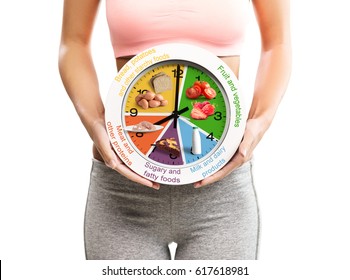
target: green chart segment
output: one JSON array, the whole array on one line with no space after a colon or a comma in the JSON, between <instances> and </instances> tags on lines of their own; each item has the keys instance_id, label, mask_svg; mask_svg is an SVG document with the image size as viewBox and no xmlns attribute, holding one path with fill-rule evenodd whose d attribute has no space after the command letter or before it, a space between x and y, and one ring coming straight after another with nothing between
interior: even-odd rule
<instances>
[{"instance_id":1,"label":"green chart segment","mask_svg":"<svg viewBox=\"0 0 350 280\"><path fill-rule=\"evenodd\" d=\"M221 137L224 131L226 123L226 105L225 100L220 89L217 85L212 78L211 78L204 72L191 66L188 66L187 69L184 83L179 108L184 108L188 106L191 109L181 115L189 119L191 123L205 131L213 137L219 140ZM216 97L210 100L206 99L203 95L195 99L191 99L186 96L186 90L191 87L192 87L195 81L205 81L209 83L211 87L217 92ZM203 102L207 101L215 106L215 111L214 115L209 116L204 120L199 120L191 118L191 112L194 103L199 102Z\"/></svg>"}]
</instances>

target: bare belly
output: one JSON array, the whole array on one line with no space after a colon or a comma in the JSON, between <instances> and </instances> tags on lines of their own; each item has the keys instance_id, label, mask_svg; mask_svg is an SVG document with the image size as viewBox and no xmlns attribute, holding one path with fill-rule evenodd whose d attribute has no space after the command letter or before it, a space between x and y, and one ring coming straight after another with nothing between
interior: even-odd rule
<instances>
[{"instance_id":1,"label":"bare belly","mask_svg":"<svg viewBox=\"0 0 350 280\"><path fill-rule=\"evenodd\" d=\"M240 56L227 56L225 57L220 57L231 69L235 74L237 77L238 79L239 73ZM117 67L118 70L122 68L132 57L121 57L116 59L116 63ZM103 161L103 159L94 144L93 147L93 157L98 160Z\"/></svg>"}]
</instances>

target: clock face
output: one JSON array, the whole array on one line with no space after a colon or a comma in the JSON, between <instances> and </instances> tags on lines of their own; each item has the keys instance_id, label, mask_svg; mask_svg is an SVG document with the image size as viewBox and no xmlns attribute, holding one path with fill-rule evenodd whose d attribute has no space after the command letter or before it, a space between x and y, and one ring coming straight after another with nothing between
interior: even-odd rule
<instances>
[{"instance_id":1,"label":"clock face","mask_svg":"<svg viewBox=\"0 0 350 280\"><path fill-rule=\"evenodd\" d=\"M222 87L211 74L200 66L181 61L169 61L153 65L147 69L134 80L125 96L122 108L124 127L128 128L128 138L137 152L151 161L162 165L181 166L194 163L201 160L214 151L227 128L229 111L225 110L227 102L222 92ZM200 142L193 143L194 126ZM202 93L207 89L212 95L209 100ZM201 152L192 151L192 145L197 145ZM151 126L148 130L142 126L146 121ZM159 144L161 139L166 139L164 148ZM176 150L172 150L166 143L171 142ZM157 86L157 78L160 82Z\"/></svg>"},{"instance_id":2,"label":"clock face","mask_svg":"<svg viewBox=\"0 0 350 280\"><path fill-rule=\"evenodd\" d=\"M237 80L229 69L221 60L205 51L192 46L176 44L163 45L147 50L134 58L120 70L111 88L106 104L106 126L113 147L119 157L132 169L137 173L153 181L166 184L184 184L198 181L215 173L227 163L234 153L238 146L243 133L242 106L237 86Z\"/></svg>"}]
</instances>

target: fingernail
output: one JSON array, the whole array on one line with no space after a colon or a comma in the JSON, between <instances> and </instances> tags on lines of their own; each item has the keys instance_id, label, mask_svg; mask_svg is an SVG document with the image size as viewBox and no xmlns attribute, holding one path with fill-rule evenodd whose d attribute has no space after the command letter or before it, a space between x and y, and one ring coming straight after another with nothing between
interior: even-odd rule
<instances>
[{"instance_id":1,"label":"fingernail","mask_svg":"<svg viewBox=\"0 0 350 280\"><path fill-rule=\"evenodd\" d=\"M157 190L161 189L160 188L160 185L158 184L153 184L152 187L153 188Z\"/></svg>"},{"instance_id":2,"label":"fingernail","mask_svg":"<svg viewBox=\"0 0 350 280\"><path fill-rule=\"evenodd\" d=\"M199 188L201 186L200 183L195 183L194 186L194 188Z\"/></svg>"}]
</instances>

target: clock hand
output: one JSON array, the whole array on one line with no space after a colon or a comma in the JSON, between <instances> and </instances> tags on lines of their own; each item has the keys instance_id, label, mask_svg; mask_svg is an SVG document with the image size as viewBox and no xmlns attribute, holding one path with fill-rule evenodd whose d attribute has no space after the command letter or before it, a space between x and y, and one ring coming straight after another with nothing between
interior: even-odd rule
<instances>
[{"instance_id":1,"label":"clock hand","mask_svg":"<svg viewBox=\"0 0 350 280\"><path fill-rule=\"evenodd\" d=\"M180 77L181 75L180 74L181 68L180 70L180 66L178 63L176 71L176 79L175 96L175 101L174 112L177 112L178 108L179 91Z\"/></svg>"},{"instance_id":2,"label":"clock hand","mask_svg":"<svg viewBox=\"0 0 350 280\"><path fill-rule=\"evenodd\" d=\"M176 74L176 79L175 96L175 102L174 111L173 113L175 118L174 123L174 128L178 127L177 126L177 120L179 115L178 108L179 96L179 92L180 76L181 76L180 73L181 69L179 64L177 65Z\"/></svg>"},{"instance_id":3,"label":"clock hand","mask_svg":"<svg viewBox=\"0 0 350 280\"><path fill-rule=\"evenodd\" d=\"M177 112L177 114L178 116L184 113L189 110L189 107L187 106L183 108Z\"/></svg>"},{"instance_id":4,"label":"clock hand","mask_svg":"<svg viewBox=\"0 0 350 280\"><path fill-rule=\"evenodd\" d=\"M175 117L175 115L173 112L172 114L154 123L154 125L159 125Z\"/></svg>"},{"instance_id":5,"label":"clock hand","mask_svg":"<svg viewBox=\"0 0 350 280\"><path fill-rule=\"evenodd\" d=\"M170 115L154 123L154 125L159 125L171 119L176 118L176 120L179 116L180 115L184 113L189 110L189 107L187 106L176 112L174 112ZM176 126L173 127L176 128Z\"/></svg>"}]
</instances>

